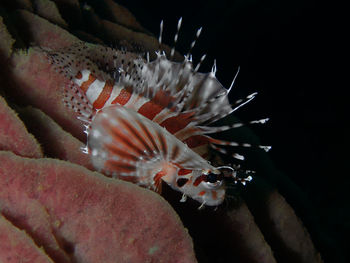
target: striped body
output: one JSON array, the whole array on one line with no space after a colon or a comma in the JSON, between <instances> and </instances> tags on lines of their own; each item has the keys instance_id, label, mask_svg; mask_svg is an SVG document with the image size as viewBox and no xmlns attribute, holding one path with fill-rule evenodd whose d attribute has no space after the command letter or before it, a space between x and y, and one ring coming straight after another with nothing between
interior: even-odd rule
<instances>
[{"instance_id":1,"label":"striped body","mask_svg":"<svg viewBox=\"0 0 350 263\"><path fill-rule=\"evenodd\" d=\"M112 79L102 81L97 78L88 70L79 71L73 81L80 89L84 94L95 110L99 110L112 105L117 104L134 110L163 127L165 128L192 149L204 157L208 156L208 145L209 141L204 137L192 135L195 131L199 131L194 127L191 129L184 129L190 123L191 119L185 117L187 116L191 117L191 114L182 114L173 116L173 110L167 107L174 98L169 97L165 92L160 90L153 98L148 98L141 94L133 91L131 87L127 87Z\"/></svg>"},{"instance_id":2,"label":"striped body","mask_svg":"<svg viewBox=\"0 0 350 263\"><path fill-rule=\"evenodd\" d=\"M137 96L132 97L133 94L125 87L118 85L115 80L111 79L110 80L102 81L98 79L88 70L83 70L82 72L78 72L74 80L74 82L85 94L89 101L96 110L102 109L102 108L116 103L127 106L126 104L132 102ZM138 99L143 99L142 97Z\"/></svg>"}]
</instances>

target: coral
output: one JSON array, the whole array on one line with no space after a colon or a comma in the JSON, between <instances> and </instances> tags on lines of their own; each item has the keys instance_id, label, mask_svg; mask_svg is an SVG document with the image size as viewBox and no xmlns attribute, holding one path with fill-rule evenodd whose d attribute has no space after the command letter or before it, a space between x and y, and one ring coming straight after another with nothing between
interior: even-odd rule
<instances>
[{"instance_id":1,"label":"coral","mask_svg":"<svg viewBox=\"0 0 350 263\"><path fill-rule=\"evenodd\" d=\"M52 159L31 159L21 158L9 152L1 152L0 157L1 161L0 168L0 205L5 216L14 220L19 225L25 217L27 221L27 228L31 228L35 234L37 229L34 227L36 214L29 210L22 210L21 217L13 215L18 212L17 207L23 205L30 208L34 201L43 211L47 211L51 231L60 244L75 262L151 262L157 260L162 260L166 262L195 262L190 237L184 229L180 220L167 203L156 194L126 182L118 180L111 179L99 174L95 174L82 167L65 162ZM44 242L43 246L48 250L50 244Z\"/></svg>"},{"instance_id":2,"label":"coral","mask_svg":"<svg viewBox=\"0 0 350 263\"><path fill-rule=\"evenodd\" d=\"M0 150L10 150L19 155L24 156L35 158L39 158L43 156L39 145L34 136L27 132L26 128L22 122L17 116L15 112L9 107L4 99L0 96Z\"/></svg>"},{"instance_id":3,"label":"coral","mask_svg":"<svg viewBox=\"0 0 350 263\"><path fill-rule=\"evenodd\" d=\"M0 243L2 244L0 247L0 258L1 262L10 262L8 263L17 262L35 262L40 263L53 262L45 253L42 249L37 246L25 232L17 228L8 221L2 216L0 214Z\"/></svg>"},{"instance_id":4,"label":"coral","mask_svg":"<svg viewBox=\"0 0 350 263\"><path fill-rule=\"evenodd\" d=\"M50 157L54 157L62 160L66 160L83 166L91 170L93 169L89 156L83 153L81 149L86 145L80 141L69 133L64 130L52 119L40 110L29 106L28 107L17 109L29 132L32 133L42 146L45 156Z\"/></svg>"}]
</instances>

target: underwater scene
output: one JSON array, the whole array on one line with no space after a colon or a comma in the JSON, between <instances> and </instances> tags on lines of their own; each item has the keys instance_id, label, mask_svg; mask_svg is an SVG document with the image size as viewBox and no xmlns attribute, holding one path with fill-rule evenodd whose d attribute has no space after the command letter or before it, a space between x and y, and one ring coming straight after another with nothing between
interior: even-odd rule
<instances>
[{"instance_id":1,"label":"underwater scene","mask_svg":"<svg viewBox=\"0 0 350 263\"><path fill-rule=\"evenodd\" d=\"M0 262L131 262L203 263L250 262L254 263L293 262L310 263L333 262L348 262L346 238L350 227L349 196L344 149L350 145L346 112L347 99L333 79L330 57L338 58L342 47L334 48L338 36L321 9L312 0L302 1L176 1L172 2L99 0L1 0L0 5Z\"/></svg>"}]
</instances>

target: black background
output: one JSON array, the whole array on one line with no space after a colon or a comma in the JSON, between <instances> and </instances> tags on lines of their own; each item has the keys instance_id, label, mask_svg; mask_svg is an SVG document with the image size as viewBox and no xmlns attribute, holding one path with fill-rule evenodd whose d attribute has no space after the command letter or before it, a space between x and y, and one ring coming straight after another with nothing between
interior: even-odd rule
<instances>
[{"instance_id":1,"label":"black background","mask_svg":"<svg viewBox=\"0 0 350 263\"><path fill-rule=\"evenodd\" d=\"M312 236L316 247L320 250L325 262L346 262L346 243L341 242L348 237L350 225L349 199L349 186L347 161L349 156L349 118L346 110L349 97L347 93L348 85L344 77L348 62L345 58L346 45L345 40L348 31L342 20L341 7L329 3L324 5L308 0L281 1L277 0L240 0L230 1L218 0L216 1L117 1L132 12L143 26L158 36L160 20L164 19L164 42L172 46L176 25L179 17L183 17L183 24L177 49L182 53L186 53L197 29L202 26L202 34L193 52L195 63L203 53L209 54L200 72L209 72L215 57L218 66L217 78L227 88L230 84L239 65L241 69L235 87L231 94L233 98L241 98L255 91L259 93L255 100L237 112L236 116L243 120L251 120L270 116L270 122L263 127L252 127L264 144L273 146L269 154L278 169L287 175L301 190L302 198L297 200L286 197L304 222Z\"/></svg>"}]
</instances>

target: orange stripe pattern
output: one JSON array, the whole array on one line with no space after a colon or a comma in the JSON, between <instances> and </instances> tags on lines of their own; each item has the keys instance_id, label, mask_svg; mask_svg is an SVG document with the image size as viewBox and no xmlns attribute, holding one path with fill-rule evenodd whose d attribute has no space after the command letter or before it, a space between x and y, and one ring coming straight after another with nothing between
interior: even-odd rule
<instances>
[{"instance_id":1,"label":"orange stripe pattern","mask_svg":"<svg viewBox=\"0 0 350 263\"><path fill-rule=\"evenodd\" d=\"M126 87L121 90L119 94L111 103L112 104L117 104L124 105L128 102L132 95L131 91L131 87Z\"/></svg>"},{"instance_id":2,"label":"orange stripe pattern","mask_svg":"<svg viewBox=\"0 0 350 263\"><path fill-rule=\"evenodd\" d=\"M84 92L85 93L86 93L89 87L96 79L96 77L94 75L90 74L89 73L89 77L87 81L83 82L81 86L80 87Z\"/></svg>"},{"instance_id":3,"label":"orange stripe pattern","mask_svg":"<svg viewBox=\"0 0 350 263\"><path fill-rule=\"evenodd\" d=\"M114 80L107 80L105 83L105 84L102 91L99 96L95 101L93 104L93 106L95 109L99 109L103 108L103 107L111 95L113 88L114 84Z\"/></svg>"}]
</instances>

